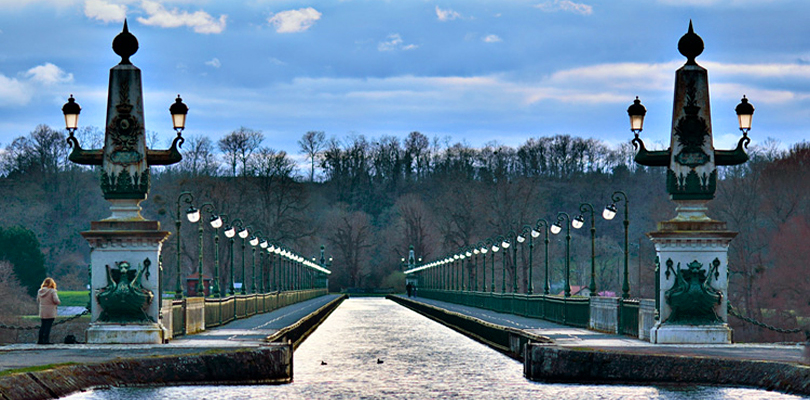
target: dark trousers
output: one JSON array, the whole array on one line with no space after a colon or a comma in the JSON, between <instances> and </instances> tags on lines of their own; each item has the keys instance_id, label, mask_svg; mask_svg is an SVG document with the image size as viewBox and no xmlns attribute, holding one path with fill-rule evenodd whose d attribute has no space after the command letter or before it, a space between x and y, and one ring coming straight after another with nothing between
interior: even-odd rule
<instances>
[{"instance_id":1,"label":"dark trousers","mask_svg":"<svg viewBox=\"0 0 810 400\"><path fill-rule=\"evenodd\" d=\"M49 344L49 339L51 328L54 322L54 318L47 319L41 319L41 326L39 332L38 344Z\"/></svg>"}]
</instances>

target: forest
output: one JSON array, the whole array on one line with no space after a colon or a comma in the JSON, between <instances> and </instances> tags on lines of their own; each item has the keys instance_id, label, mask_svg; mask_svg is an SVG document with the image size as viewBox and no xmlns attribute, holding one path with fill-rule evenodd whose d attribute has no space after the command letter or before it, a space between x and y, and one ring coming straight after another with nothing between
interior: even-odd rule
<instances>
[{"instance_id":1,"label":"forest","mask_svg":"<svg viewBox=\"0 0 810 400\"><path fill-rule=\"evenodd\" d=\"M412 244L418 257L428 262L485 239L534 226L540 218L554 223L558 211L578 216L581 203L590 203L596 211L595 259L598 291L621 293L624 239L621 215L609 222L599 216L615 191L625 191L628 201L631 297L652 298L654 289L654 248L645 234L656 229L656 223L674 217L674 206L665 192L665 170L638 166L632 160L635 149L628 143L613 147L597 139L559 135L529 138L516 148L493 142L478 148L413 131L401 137L352 135L337 139L317 130L302 134L297 155L265 146L273 141L254 129L241 127L216 140L191 134L182 146L183 161L176 165L153 168L150 197L141 204L145 218L160 221L162 229L173 232L163 245L162 264L165 282L175 282L176 240L181 240L181 277L197 272L198 226L186 221L177 199L182 191L192 192L196 208L210 202L217 213L240 219L271 242L280 243L308 257L318 257L321 245L325 245L327 258L332 256L330 290L390 288L403 291L402 262ZM810 259L810 143L801 143L783 151L774 139L748 149L752 160L740 166L721 168L716 199L709 204L711 217L728 222L729 229L739 232L729 251L730 302L745 315L773 325L790 328L810 325L810 279L805 260ZM8 305L34 301L25 294L46 275L55 277L61 289L84 290L88 279L89 246L79 233L89 229L90 222L109 216L108 204L102 197L97 169L68 163L64 132L41 124L0 149L0 229L30 232L42 251L42 275L31 278L30 265L15 265L10 245L0 245L0 299ZM571 229L571 285L588 285L591 261L590 231ZM803 341L801 335L778 335L732 318L736 341ZM553 295L561 291L565 261L564 235L553 235L550 245L550 279ZM507 259L508 278L518 273L520 293L529 285L525 266L529 255L525 245L519 252L516 265ZM99 128L87 127L76 133L83 148L100 148L104 135ZM205 226L204 273L213 275L213 229ZM542 289L541 241L535 241L533 287ZM156 133L148 133L148 147L165 147ZM229 250L221 240L220 259L227 260ZM221 286L225 287L229 265L224 261ZM181 234L175 232L175 220L182 217ZM239 265L241 252L234 251L235 265Z\"/></svg>"}]
</instances>

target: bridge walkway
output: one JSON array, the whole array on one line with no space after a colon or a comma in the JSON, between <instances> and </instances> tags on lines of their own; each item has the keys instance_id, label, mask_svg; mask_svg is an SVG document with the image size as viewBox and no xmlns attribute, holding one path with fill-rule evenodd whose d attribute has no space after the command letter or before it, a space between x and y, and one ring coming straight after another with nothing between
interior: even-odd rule
<instances>
[{"instance_id":1,"label":"bridge walkway","mask_svg":"<svg viewBox=\"0 0 810 400\"><path fill-rule=\"evenodd\" d=\"M803 359L804 346L799 344L771 344L749 343L691 345L668 345L654 344L635 338L621 335L604 333L585 329L567 326L543 320L530 318L425 298L400 296L398 297L422 303L494 324L523 330L533 334L545 336L553 340L559 346L581 349L607 350L637 354L660 354L750 360L775 361L793 363L800 363Z\"/></svg>"},{"instance_id":2,"label":"bridge walkway","mask_svg":"<svg viewBox=\"0 0 810 400\"><path fill-rule=\"evenodd\" d=\"M200 353L210 349L247 348L256 348L265 344L264 339L282 329L292 325L340 296L330 294L280 308L267 313L254 315L248 318L236 320L224 325L192 335L183 336L166 344L145 344L129 345L101 344L62 344L56 343L51 345L23 344L0 345L0 371L65 363L88 364L130 358L140 358L154 356L176 356Z\"/></svg>"}]
</instances>

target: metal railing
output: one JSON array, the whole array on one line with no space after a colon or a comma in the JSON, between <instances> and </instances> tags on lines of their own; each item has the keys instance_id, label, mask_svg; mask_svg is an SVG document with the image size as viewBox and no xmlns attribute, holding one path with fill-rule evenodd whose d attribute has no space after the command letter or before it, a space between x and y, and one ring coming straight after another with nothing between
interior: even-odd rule
<instances>
[{"instance_id":1,"label":"metal railing","mask_svg":"<svg viewBox=\"0 0 810 400\"><path fill-rule=\"evenodd\" d=\"M568 297L548 295L529 295L509 293L499 293L448 291L441 290L419 289L419 296L436 300L491 310L497 312L514 314L534 318L538 318L572 326L588 328L590 320L590 303L588 297Z\"/></svg>"},{"instance_id":2,"label":"metal railing","mask_svg":"<svg viewBox=\"0 0 810 400\"><path fill-rule=\"evenodd\" d=\"M204 303L205 329L223 325L234 320L243 318L262 313L266 313L290 305L328 294L327 289L311 289L305 290L243 295L234 295L222 298L206 298ZM186 299L172 301L172 331L174 336L180 336L185 334L185 325L186 312L185 305Z\"/></svg>"},{"instance_id":3,"label":"metal railing","mask_svg":"<svg viewBox=\"0 0 810 400\"><path fill-rule=\"evenodd\" d=\"M637 337L639 336L639 314L640 304L639 300L633 299L625 299L620 301L620 307L619 314L620 322L619 329L621 334Z\"/></svg>"}]
</instances>

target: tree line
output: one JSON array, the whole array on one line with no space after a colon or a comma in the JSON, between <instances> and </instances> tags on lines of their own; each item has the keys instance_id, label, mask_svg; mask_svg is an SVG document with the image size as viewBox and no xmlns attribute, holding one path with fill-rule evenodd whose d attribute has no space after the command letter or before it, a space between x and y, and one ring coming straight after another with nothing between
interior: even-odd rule
<instances>
[{"instance_id":1,"label":"tree line","mask_svg":"<svg viewBox=\"0 0 810 400\"><path fill-rule=\"evenodd\" d=\"M674 217L674 205L666 198L664 171L634 165L632 145L611 146L601 141L564 135L530 138L516 148L493 142L477 147L412 131L403 138L387 135L374 138L356 134L337 139L317 130L305 133L299 141L299 156L265 146L263 132L241 126L216 141L200 136L188 136L182 148L183 160L174 166L153 169L150 198L142 204L144 217L160 221L163 229L173 231L177 214L176 199L181 191L192 191L198 204L210 201L218 213L242 220L271 241L287 245L305 255L315 258L322 243L333 260L330 290L401 286L402 259L413 244L417 257L430 261L498 234L521 230L543 218L552 222L560 210L576 216L581 203L591 203L597 211L606 205L615 189L626 192L629 199L631 295L652 298L654 283L654 248L644 234L656 229L656 223ZM797 262L808 247L801 245L805 228L810 232L810 208L803 193L807 193L806 144L782 152L768 143L751 151L752 160L745 165L722 169L717 199L710 203L711 215L740 232L730 251L730 296L734 305L749 315L774 323L797 324L810 314L809 305L789 279L779 279L801 270ZM15 140L0 154L0 186L4 190L0 226L22 226L35 232L41 243L47 273L76 288L85 286L89 247L77 232L89 229L89 221L104 218L110 213L98 187L98 170L68 163L63 133L42 125ZM597 289L620 293L624 235L621 222L596 219ZM181 276L196 272L198 227L183 220L180 235L172 234L163 247L162 264L165 282L174 282L176 261L174 240L182 239ZM572 285L588 285L590 273L590 238L588 230L572 230ZM561 291L565 260L563 238L554 236L550 244L552 290ZM529 254L522 248L517 263L507 260L508 283L516 273L522 293L529 283L524 266ZM85 148L100 148L102 132L92 127L77 132ZM214 232L207 226L204 253L206 275L213 272L213 250L210 239ZM535 242L534 287L542 287L541 247ZM767 334L741 326L738 338L763 339ZM230 250L221 239L220 259L227 271ZM236 245L234 263L240 266L241 250ZM148 134L151 147L157 142L157 134Z\"/></svg>"}]
</instances>

